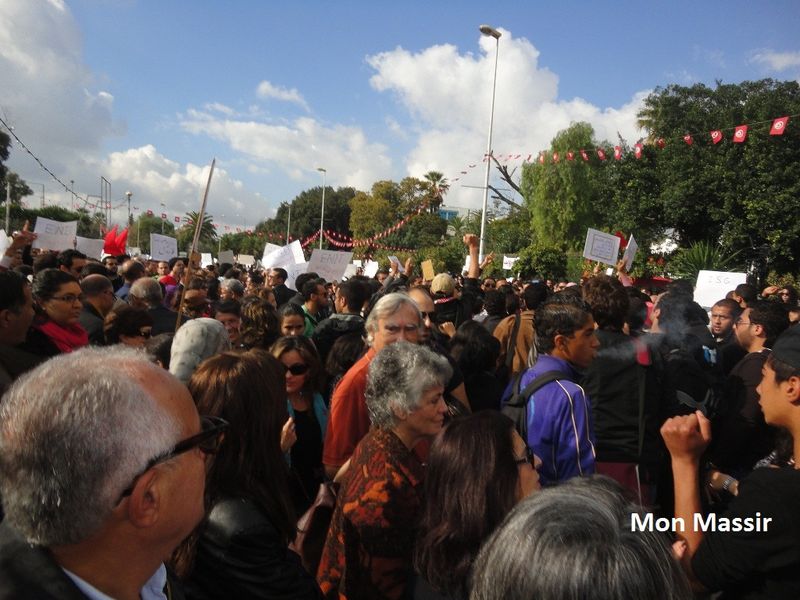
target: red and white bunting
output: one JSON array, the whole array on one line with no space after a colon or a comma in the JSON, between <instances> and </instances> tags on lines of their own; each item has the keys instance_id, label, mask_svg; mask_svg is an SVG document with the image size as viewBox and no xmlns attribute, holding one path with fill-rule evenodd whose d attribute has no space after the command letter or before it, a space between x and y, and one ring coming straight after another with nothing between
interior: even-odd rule
<instances>
[{"instance_id":1,"label":"red and white bunting","mask_svg":"<svg viewBox=\"0 0 800 600\"><path fill-rule=\"evenodd\" d=\"M689 134L687 134L683 136L683 139L686 144L691 146L693 143L693 139L691 135Z\"/></svg>"},{"instance_id":2,"label":"red and white bunting","mask_svg":"<svg viewBox=\"0 0 800 600\"><path fill-rule=\"evenodd\" d=\"M742 143L746 140L747 136L748 126L746 125L736 126L733 138L733 143Z\"/></svg>"},{"instance_id":3,"label":"red and white bunting","mask_svg":"<svg viewBox=\"0 0 800 600\"><path fill-rule=\"evenodd\" d=\"M621 146L614 146L614 156L615 160L621 160L622 156L622 150Z\"/></svg>"},{"instance_id":4,"label":"red and white bunting","mask_svg":"<svg viewBox=\"0 0 800 600\"><path fill-rule=\"evenodd\" d=\"M718 130L714 130L710 132L710 135L713 143L716 144L722 141L723 137L722 131Z\"/></svg>"},{"instance_id":5,"label":"red and white bunting","mask_svg":"<svg viewBox=\"0 0 800 600\"><path fill-rule=\"evenodd\" d=\"M636 158L636 159L640 159L642 155L643 147L642 143L640 142L635 144L634 149L634 154Z\"/></svg>"},{"instance_id":6,"label":"red and white bunting","mask_svg":"<svg viewBox=\"0 0 800 600\"><path fill-rule=\"evenodd\" d=\"M777 118L773 121L769 134L772 135L783 135L784 132L789 120L788 115L783 117Z\"/></svg>"}]
</instances>

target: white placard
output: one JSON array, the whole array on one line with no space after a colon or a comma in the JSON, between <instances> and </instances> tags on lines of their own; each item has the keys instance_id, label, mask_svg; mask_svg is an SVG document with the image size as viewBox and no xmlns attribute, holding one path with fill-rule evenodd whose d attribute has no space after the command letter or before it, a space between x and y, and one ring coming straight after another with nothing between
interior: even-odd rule
<instances>
[{"instance_id":1,"label":"white placard","mask_svg":"<svg viewBox=\"0 0 800 600\"><path fill-rule=\"evenodd\" d=\"M398 271L400 274L404 274L405 272L404 268L402 264L399 259L395 256L388 256L388 258L391 264L395 264L395 262L398 266Z\"/></svg>"},{"instance_id":2,"label":"white placard","mask_svg":"<svg viewBox=\"0 0 800 600\"><path fill-rule=\"evenodd\" d=\"M353 259L352 264L356 266L357 267L363 267L363 264L361 259Z\"/></svg>"},{"instance_id":3,"label":"white placard","mask_svg":"<svg viewBox=\"0 0 800 600\"><path fill-rule=\"evenodd\" d=\"M76 250L77 250L83 253L88 257L100 260L103 254L104 240L102 239L93 239L76 236Z\"/></svg>"},{"instance_id":4,"label":"white placard","mask_svg":"<svg viewBox=\"0 0 800 600\"><path fill-rule=\"evenodd\" d=\"M462 275L466 275L469 273L471 262L471 258L468 254L465 258L465 262L462 268Z\"/></svg>"},{"instance_id":5,"label":"white placard","mask_svg":"<svg viewBox=\"0 0 800 600\"><path fill-rule=\"evenodd\" d=\"M286 246L280 247L270 253L262 258L262 265L264 268L279 267L286 268L291 265L305 262L305 257L299 240L295 240L290 244Z\"/></svg>"},{"instance_id":6,"label":"white placard","mask_svg":"<svg viewBox=\"0 0 800 600\"><path fill-rule=\"evenodd\" d=\"M10 245L12 240L6 234L5 230L0 229L0 254L4 254Z\"/></svg>"},{"instance_id":7,"label":"white placard","mask_svg":"<svg viewBox=\"0 0 800 600\"><path fill-rule=\"evenodd\" d=\"M267 256L273 252L281 248L282 247L268 242L265 245L261 260L262 266Z\"/></svg>"},{"instance_id":8,"label":"white placard","mask_svg":"<svg viewBox=\"0 0 800 600\"><path fill-rule=\"evenodd\" d=\"M308 272L316 272L319 276L327 281L341 281L346 269L352 258L353 253L349 252L326 250L314 249L308 264Z\"/></svg>"},{"instance_id":9,"label":"white placard","mask_svg":"<svg viewBox=\"0 0 800 600\"><path fill-rule=\"evenodd\" d=\"M41 217L37 217L34 229L34 232L38 235L37 239L33 242L32 247L59 251L74 248L75 239L77 232L77 221L63 222L59 222Z\"/></svg>"},{"instance_id":10,"label":"white placard","mask_svg":"<svg viewBox=\"0 0 800 600\"><path fill-rule=\"evenodd\" d=\"M617 264L620 240L617 236L589 228L587 232L587 236L583 253L583 257L613 266Z\"/></svg>"},{"instance_id":11,"label":"white placard","mask_svg":"<svg viewBox=\"0 0 800 600\"><path fill-rule=\"evenodd\" d=\"M201 253L201 266L206 267L214 264L212 254L210 253Z\"/></svg>"},{"instance_id":12,"label":"white placard","mask_svg":"<svg viewBox=\"0 0 800 600\"><path fill-rule=\"evenodd\" d=\"M239 254L237 262L242 265L247 266L253 265L255 262L255 257L252 255L243 254Z\"/></svg>"},{"instance_id":13,"label":"white placard","mask_svg":"<svg viewBox=\"0 0 800 600\"><path fill-rule=\"evenodd\" d=\"M131 256L133 257L138 256L142 254L141 249L142 248L136 247L128 247L127 249L127 253Z\"/></svg>"},{"instance_id":14,"label":"white placard","mask_svg":"<svg viewBox=\"0 0 800 600\"><path fill-rule=\"evenodd\" d=\"M350 263L352 264L348 264L346 269L343 275L343 279L349 279L356 275L358 267L354 264Z\"/></svg>"},{"instance_id":15,"label":"white placard","mask_svg":"<svg viewBox=\"0 0 800 600\"><path fill-rule=\"evenodd\" d=\"M235 260L233 251L229 250L220 251L218 255L218 260L219 264L234 264Z\"/></svg>"},{"instance_id":16,"label":"white placard","mask_svg":"<svg viewBox=\"0 0 800 600\"><path fill-rule=\"evenodd\" d=\"M725 298L728 292L734 290L736 286L742 283L746 283L746 273L730 272L722 272L701 270L698 275L694 293L694 300L704 308L709 309L718 301Z\"/></svg>"},{"instance_id":17,"label":"white placard","mask_svg":"<svg viewBox=\"0 0 800 600\"><path fill-rule=\"evenodd\" d=\"M150 233L150 252L152 260L161 261L168 261L172 258L178 256L177 238L154 233Z\"/></svg>"},{"instance_id":18,"label":"white placard","mask_svg":"<svg viewBox=\"0 0 800 600\"><path fill-rule=\"evenodd\" d=\"M380 266L378 262L370 260L365 260L363 267L363 272L366 277L371 278L375 277L378 271Z\"/></svg>"},{"instance_id":19,"label":"white placard","mask_svg":"<svg viewBox=\"0 0 800 600\"><path fill-rule=\"evenodd\" d=\"M505 270L509 270L513 269L514 265L519 259L519 257L509 256L503 255L503 264L502 268Z\"/></svg>"},{"instance_id":20,"label":"white placard","mask_svg":"<svg viewBox=\"0 0 800 600\"><path fill-rule=\"evenodd\" d=\"M284 267L287 273L287 278L285 282L286 286L291 289L295 289L295 280L297 276L308 271L308 263L304 262Z\"/></svg>"},{"instance_id":21,"label":"white placard","mask_svg":"<svg viewBox=\"0 0 800 600\"><path fill-rule=\"evenodd\" d=\"M630 271L632 264L634 260L639 247L634 238L633 234L631 234L626 248L623 254L623 260L625 261L625 265L626 271Z\"/></svg>"}]
</instances>

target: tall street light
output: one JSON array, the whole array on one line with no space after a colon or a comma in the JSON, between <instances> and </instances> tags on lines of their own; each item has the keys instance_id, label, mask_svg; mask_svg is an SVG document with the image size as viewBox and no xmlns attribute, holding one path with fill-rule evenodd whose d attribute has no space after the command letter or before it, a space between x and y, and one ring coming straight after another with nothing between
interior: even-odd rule
<instances>
[{"instance_id":1,"label":"tall street light","mask_svg":"<svg viewBox=\"0 0 800 600\"><path fill-rule=\"evenodd\" d=\"M323 237L324 209L325 211L325 198L326 176L326 169L321 167L316 170L322 173L322 179L323 183L322 188L322 196L321 215L321 219L319 233L320 243L319 248L322 249Z\"/></svg>"},{"instance_id":2,"label":"tall street light","mask_svg":"<svg viewBox=\"0 0 800 600\"><path fill-rule=\"evenodd\" d=\"M288 205L287 227L286 240L286 244L287 246L290 242L289 238L290 234L291 213L292 205L291 201Z\"/></svg>"},{"instance_id":3,"label":"tall street light","mask_svg":"<svg viewBox=\"0 0 800 600\"><path fill-rule=\"evenodd\" d=\"M493 116L494 110L498 59L499 55L499 40L502 34L492 27L484 24L479 27L480 32L485 35L495 38L496 42L496 51L491 104L489 129L486 156L486 169L481 221L479 251L479 256L482 261L484 256L485 236L485 230L487 211L489 188L489 180L491 167L492 147Z\"/></svg>"}]
</instances>

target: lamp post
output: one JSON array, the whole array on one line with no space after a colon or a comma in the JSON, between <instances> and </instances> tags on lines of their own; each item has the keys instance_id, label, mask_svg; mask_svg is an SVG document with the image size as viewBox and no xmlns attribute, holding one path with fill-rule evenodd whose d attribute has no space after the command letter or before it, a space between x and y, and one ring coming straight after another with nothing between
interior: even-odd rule
<instances>
[{"instance_id":1,"label":"lamp post","mask_svg":"<svg viewBox=\"0 0 800 600\"><path fill-rule=\"evenodd\" d=\"M484 255L485 237L485 230L488 200L489 186L489 180L491 167L492 147L493 117L494 110L498 59L499 55L499 38L502 36L500 32L488 25L482 25L478 28L482 34L495 38L496 42L496 52L492 92L489 129L486 156L486 169L481 221L479 249L479 256L481 261Z\"/></svg>"},{"instance_id":2,"label":"lamp post","mask_svg":"<svg viewBox=\"0 0 800 600\"><path fill-rule=\"evenodd\" d=\"M291 212L292 204L291 201L288 205L287 227L286 240L286 244L287 246L290 242L289 238L290 234Z\"/></svg>"},{"instance_id":3,"label":"lamp post","mask_svg":"<svg viewBox=\"0 0 800 600\"><path fill-rule=\"evenodd\" d=\"M165 216L164 218L166 208L165 203L161 203L160 206L162 207L161 220L161 233L163 236L164 232Z\"/></svg>"},{"instance_id":4,"label":"lamp post","mask_svg":"<svg viewBox=\"0 0 800 600\"><path fill-rule=\"evenodd\" d=\"M322 189L321 218L320 224L319 235L320 240L319 248L322 249L323 239L323 225L324 221L325 201L326 174L326 169L318 166L317 171L322 172L322 182L323 180Z\"/></svg>"}]
</instances>

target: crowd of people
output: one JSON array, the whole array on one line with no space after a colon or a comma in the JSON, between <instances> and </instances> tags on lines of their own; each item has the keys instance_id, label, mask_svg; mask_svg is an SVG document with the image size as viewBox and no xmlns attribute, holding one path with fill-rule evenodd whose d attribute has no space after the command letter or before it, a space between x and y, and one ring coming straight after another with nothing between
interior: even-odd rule
<instances>
[{"instance_id":1,"label":"crowd of people","mask_svg":"<svg viewBox=\"0 0 800 600\"><path fill-rule=\"evenodd\" d=\"M305 272L289 288L286 269L217 265L202 269L179 257L162 263L125 255L93 261L77 251L31 252L34 233L17 232L0 265L0 598L267 598L328 599L688 598L721 592L724 598L800 598L800 472L800 309L794 288L741 284L707 311L694 301L691 283L676 280L661 290L639 290L620 263L615 276L589 273L579 282L483 277L476 235L463 237L470 260L466 274L439 273L429 282L414 274L414 262L336 283Z\"/></svg>"}]
</instances>

